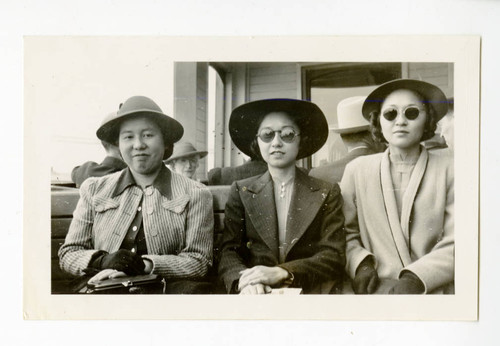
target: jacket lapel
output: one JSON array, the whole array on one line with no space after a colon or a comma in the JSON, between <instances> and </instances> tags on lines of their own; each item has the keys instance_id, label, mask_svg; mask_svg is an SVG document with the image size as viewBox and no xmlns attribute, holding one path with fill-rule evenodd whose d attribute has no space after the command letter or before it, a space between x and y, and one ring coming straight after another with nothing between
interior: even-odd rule
<instances>
[{"instance_id":1,"label":"jacket lapel","mask_svg":"<svg viewBox=\"0 0 500 346\"><path fill-rule=\"evenodd\" d=\"M410 229L409 231L411 213L414 201L426 169L428 159L428 155L426 150L422 145L421 149L421 153L412 173L402 201L401 225L402 227L403 233L408 240L409 245L410 233Z\"/></svg>"},{"instance_id":2,"label":"jacket lapel","mask_svg":"<svg viewBox=\"0 0 500 346\"><path fill-rule=\"evenodd\" d=\"M267 171L248 186L240 186L240 194L242 202L257 233L273 253L278 260L279 252L278 228L273 185L270 173Z\"/></svg>"},{"instance_id":3,"label":"jacket lapel","mask_svg":"<svg viewBox=\"0 0 500 346\"><path fill-rule=\"evenodd\" d=\"M287 220L285 242L285 259L289 252L302 236L308 228L318 213L326 198L329 191L321 187L300 170L296 168L296 174L294 184L294 188L290 204Z\"/></svg>"},{"instance_id":4,"label":"jacket lapel","mask_svg":"<svg viewBox=\"0 0 500 346\"><path fill-rule=\"evenodd\" d=\"M391 177L390 168L389 150L386 150L382 157L381 166L381 182L386 212L388 217L389 223L393 238L401 260L404 266L410 265L411 261L408 243L408 238L406 238L400 223L395 195Z\"/></svg>"}]
</instances>

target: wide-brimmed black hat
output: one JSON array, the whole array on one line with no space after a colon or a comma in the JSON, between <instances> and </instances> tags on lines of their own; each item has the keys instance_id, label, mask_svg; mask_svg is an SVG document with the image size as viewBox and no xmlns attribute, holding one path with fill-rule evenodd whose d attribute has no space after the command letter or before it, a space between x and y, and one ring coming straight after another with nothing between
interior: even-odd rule
<instances>
[{"instance_id":1,"label":"wide-brimmed black hat","mask_svg":"<svg viewBox=\"0 0 500 346\"><path fill-rule=\"evenodd\" d=\"M374 111L379 111L382 104L388 95L392 92L399 89L405 89L414 91L423 97L422 102L428 105L434 109L436 116L436 121L440 120L448 111L448 102L446 97L440 88L430 83L422 81L410 79L398 79L382 84L370 93L363 104L362 111L364 118L369 121L370 113Z\"/></svg>"},{"instance_id":2,"label":"wide-brimmed black hat","mask_svg":"<svg viewBox=\"0 0 500 346\"><path fill-rule=\"evenodd\" d=\"M272 112L283 112L289 115L294 121L300 129L300 149L297 158L297 160L311 155L320 149L326 141L328 136L328 124L324 114L317 105L311 102L293 99L267 99L246 103L234 109L231 114L229 124L229 133L234 143L241 152L251 157L255 156L250 149L252 142L256 136L261 122L264 116Z\"/></svg>"},{"instance_id":3,"label":"wide-brimmed black hat","mask_svg":"<svg viewBox=\"0 0 500 346\"><path fill-rule=\"evenodd\" d=\"M163 113L159 106L152 100L144 96L133 96L126 100L120 107L116 114L109 116L96 132L97 137L102 140L110 143L117 144L120 126L123 121L132 117L139 116L146 116L156 122L162 131L165 145L172 144L176 142L182 138L184 131L183 127L179 122Z\"/></svg>"}]
</instances>

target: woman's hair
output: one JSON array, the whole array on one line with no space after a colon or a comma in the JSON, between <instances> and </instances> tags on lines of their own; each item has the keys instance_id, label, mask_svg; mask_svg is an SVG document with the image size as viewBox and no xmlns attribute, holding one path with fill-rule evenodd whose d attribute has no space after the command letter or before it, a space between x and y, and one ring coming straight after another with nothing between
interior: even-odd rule
<instances>
[{"instance_id":1,"label":"woman's hair","mask_svg":"<svg viewBox=\"0 0 500 346\"><path fill-rule=\"evenodd\" d=\"M256 160L264 161L262 156L260 150L258 143L258 140L257 135L252 141L250 145L250 150L252 154L252 158L253 158Z\"/></svg>"},{"instance_id":2,"label":"woman's hair","mask_svg":"<svg viewBox=\"0 0 500 346\"><path fill-rule=\"evenodd\" d=\"M435 135L435 131L437 126L436 115L435 109L427 103L423 103L426 113L426 120L422 137L420 141L424 141L431 138ZM378 111L372 111L369 116L370 125L370 129L372 136L374 140L380 143L388 143L383 135L380 123L380 106ZM419 96L419 94L413 91L413 92Z\"/></svg>"}]
</instances>

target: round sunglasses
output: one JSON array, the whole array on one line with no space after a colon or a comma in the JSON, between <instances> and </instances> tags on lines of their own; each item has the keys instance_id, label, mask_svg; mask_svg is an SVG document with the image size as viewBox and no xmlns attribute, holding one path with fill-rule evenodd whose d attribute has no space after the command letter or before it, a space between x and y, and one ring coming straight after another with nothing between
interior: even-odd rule
<instances>
[{"instance_id":1,"label":"round sunglasses","mask_svg":"<svg viewBox=\"0 0 500 346\"><path fill-rule=\"evenodd\" d=\"M424 110L420 110L418 107L414 106L409 106L403 110L403 113L406 119L410 120L414 120L418 118L421 112L425 112ZM389 108L385 110L384 110L382 114L385 119L389 121L391 121L395 120L398 114L398 110L395 108Z\"/></svg>"},{"instance_id":2,"label":"round sunglasses","mask_svg":"<svg viewBox=\"0 0 500 346\"><path fill-rule=\"evenodd\" d=\"M294 141L296 137L300 136L300 134L295 132L296 131L292 128L284 128L280 130L275 131L269 128L264 128L259 131L259 133L255 136L260 138L264 143L270 143L275 138L275 134L278 133L282 141L286 143L290 143Z\"/></svg>"}]
</instances>

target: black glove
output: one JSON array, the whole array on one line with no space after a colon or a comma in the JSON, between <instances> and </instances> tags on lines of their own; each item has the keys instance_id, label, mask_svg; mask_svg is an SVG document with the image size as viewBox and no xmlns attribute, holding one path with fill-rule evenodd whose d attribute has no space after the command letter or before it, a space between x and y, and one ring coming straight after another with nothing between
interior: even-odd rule
<instances>
[{"instance_id":1,"label":"black glove","mask_svg":"<svg viewBox=\"0 0 500 346\"><path fill-rule=\"evenodd\" d=\"M104 254L100 256L94 261L92 263L92 267L96 267L100 269L113 269L124 272L128 275L137 275L144 274L145 265L140 255L129 250L122 249L110 254Z\"/></svg>"},{"instance_id":2,"label":"black glove","mask_svg":"<svg viewBox=\"0 0 500 346\"><path fill-rule=\"evenodd\" d=\"M357 294L371 294L375 292L379 284L379 279L378 274L371 259L372 258L367 258L361 262L356 271L355 276L352 282L353 291Z\"/></svg>"},{"instance_id":3,"label":"black glove","mask_svg":"<svg viewBox=\"0 0 500 346\"><path fill-rule=\"evenodd\" d=\"M409 271L405 271L401 277L395 285L389 290L388 294L420 294L424 293L425 289L424 285L420 279L416 275Z\"/></svg>"}]
</instances>

